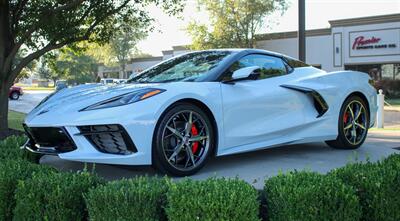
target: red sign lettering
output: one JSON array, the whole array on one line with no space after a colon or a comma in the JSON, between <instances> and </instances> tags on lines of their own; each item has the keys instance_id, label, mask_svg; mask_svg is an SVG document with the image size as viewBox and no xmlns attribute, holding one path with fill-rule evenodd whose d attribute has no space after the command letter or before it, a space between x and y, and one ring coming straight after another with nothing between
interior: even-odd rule
<instances>
[{"instance_id":1,"label":"red sign lettering","mask_svg":"<svg viewBox=\"0 0 400 221\"><path fill-rule=\"evenodd\" d=\"M355 47L362 46L370 44L378 43L378 42L382 39L373 37L369 39L365 39L365 37L363 36L357 36L359 37L355 38L352 48L353 50L357 48Z\"/></svg>"}]
</instances>

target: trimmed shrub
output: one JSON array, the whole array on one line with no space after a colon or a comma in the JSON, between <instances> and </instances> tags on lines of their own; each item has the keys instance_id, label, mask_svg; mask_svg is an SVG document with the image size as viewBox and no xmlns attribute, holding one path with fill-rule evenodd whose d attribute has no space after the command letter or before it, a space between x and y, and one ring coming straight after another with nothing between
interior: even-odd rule
<instances>
[{"instance_id":1,"label":"trimmed shrub","mask_svg":"<svg viewBox=\"0 0 400 221\"><path fill-rule=\"evenodd\" d=\"M19 159L20 160L2 160L0 164L0 220L12 220L12 212L15 205L15 201L14 196L18 181L23 180L30 178L33 174L40 173L47 174L56 172L56 170L52 168L45 166L30 163Z\"/></svg>"},{"instance_id":2,"label":"trimmed shrub","mask_svg":"<svg viewBox=\"0 0 400 221\"><path fill-rule=\"evenodd\" d=\"M175 183L173 182L169 184L169 188L167 194L167 202L166 213L169 221L184 220L243 220L259 220L258 215L259 208L258 195L257 191L250 185L244 181L237 179L221 179L211 178L204 181L197 181L186 179L180 182Z\"/></svg>"},{"instance_id":3,"label":"trimmed shrub","mask_svg":"<svg viewBox=\"0 0 400 221\"><path fill-rule=\"evenodd\" d=\"M382 161L382 163L385 167L386 166L392 167L392 169L400 171L400 154L393 154L391 155Z\"/></svg>"},{"instance_id":4,"label":"trimmed shrub","mask_svg":"<svg viewBox=\"0 0 400 221\"><path fill-rule=\"evenodd\" d=\"M384 163L366 163L364 164L360 163L350 164L342 168L332 171L331 175L339 178L346 184L355 188L360 200L360 203L362 207L363 215L362 220L371 221L391 221L389 220L396 221L400 220L400 172L399 168L394 169L395 156Z\"/></svg>"},{"instance_id":5,"label":"trimmed shrub","mask_svg":"<svg viewBox=\"0 0 400 221\"><path fill-rule=\"evenodd\" d=\"M33 163L38 163L42 155L32 153L26 150L20 149L21 146L27 141L27 137L25 136L12 136L8 137L2 141L0 141L0 160L11 159L20 158L18 159L23 159L29 161Z\"/></svg>"},{"instance_id":6,"label":"trimmed shrub","mask_svg":"<svg viewBox=\"0 0 400 221\"><path fill-rule=\"evenodd\" d=\"M83 195L87 193L90 188L95 187L99 184L103 183L103 180L98 177L87 172L73 173L67 172L69 173L57 173L48 175L42 174L36 174L30 179L23 181L18 184L15 197L16 199L16 206L14 210L14 220L63 220L67 221L74 220L83 220L87 218L87 213L85 209L85 203ZM111 203L115 206L112 202L102 202L105 203Z\"/></svg>"},{"instance_id":7,"label":"trimmed shrub","mask_svg":"<svg viewBox=\"0 0 400 221\"><path fill-rule=\"evenodd\" d=\"M162 179L143 177L139 177L132 179L127 179L111 182L105 185L90 190L86 197L87 206L90 220L104 221L111 220L135 220L139 221L146 220L165 220L165 214L163 210L165 203L165 195L167 190L166 181ZM103 202L112 202L111 204Z\"/></svg>"},{"instance_id":8,"label":"trimmed shrub","mask_svg":"<svg viewBox=\"0 0 400 221\"><path fill-rule=\"evenodd\" d=\"M339 179L311 172L291 172L286 174L281 174L275 177L268 179L265 183L265 191L267 202L267 209L269 220L274 221L292 221L305 220L309 221L318 220L339 220L344 221L359 220L361 216L361 209L359 205L359 201L353 189L343 184Z\"/></svg>"}]
</instances>

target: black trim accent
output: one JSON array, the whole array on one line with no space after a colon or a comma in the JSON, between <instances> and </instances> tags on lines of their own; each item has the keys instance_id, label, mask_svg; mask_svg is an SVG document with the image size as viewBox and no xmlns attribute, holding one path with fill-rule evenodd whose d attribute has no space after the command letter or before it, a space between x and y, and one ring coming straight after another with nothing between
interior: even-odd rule
<instances>
[{"instance_id":1,"label":"black trim accent","mask_svg":"<svg viewBox=\"0 0 400 221\"><path fill-rule=\"evenodd\" d=\"M55 155L59 154L73 151L77 149L75 144L70 136L64 127L28 127L25 123L23 125L25 132L29 139L28 140L23 147L30 151L35 153Z\"/></svg>"},{"instance_id":2,"label":"black trim accent","mask_svg":"<svg viewBox=\"0 0 400 221\"><path fill-rule=\"evenodd\" d=\"M317 118L321 117L322 116L328 111L329 107L325 100L324 99L321 94L320 94L316 91L312 89L304 87L292 85L280 85L281 87L289 89L298 91L306 94L311 96L313 98L314 102L314 106L318 113Z\"/></svg>"},{"instance_id":3,"label":"black trim accent","mask_svg":"<svg viewBox=\"0 0 400 221\"><path fill-rule=\"evenodd\" d=\"M78 126L80 133L74 135L81 135L85 137L97 150L104 153L113 154L127 155L129 154L136 153L137 149L135 145L127 132L122 125L115 124L108 125L98 125Z\"/></svg>"}]
</instances>

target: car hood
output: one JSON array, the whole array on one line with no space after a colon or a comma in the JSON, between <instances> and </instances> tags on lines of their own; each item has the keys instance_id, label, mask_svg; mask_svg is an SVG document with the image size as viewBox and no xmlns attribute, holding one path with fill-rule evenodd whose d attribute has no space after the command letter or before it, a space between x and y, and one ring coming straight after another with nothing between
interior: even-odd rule
<instances>
[{"instance_id":1,"label":"car hood","mask_svg":"<svg viewBox=\"0 0 400 221\"><path fill-rule=\"evenodd\" d=\"M66 88L58 91L51 94L47 97L36 107L28 114L31 116L39 115L43 113L56 111L61 113L71 111L78 111L86 107L99 102L124 94L132 92L146 88L157 87L157 84L125 84L113 86L108 86L100 84L87 84L70 88Z\"/></svg>"}]
</instances>

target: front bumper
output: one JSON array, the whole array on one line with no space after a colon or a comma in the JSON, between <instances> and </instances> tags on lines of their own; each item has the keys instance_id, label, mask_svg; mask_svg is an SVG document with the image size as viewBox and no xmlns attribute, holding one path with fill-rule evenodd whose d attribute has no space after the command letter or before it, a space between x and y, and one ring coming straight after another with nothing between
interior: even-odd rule
<instances>
[{"instance_id":1,"label":"front bumper","mask_svg":"<svg viewBox=\"0 0 400 221\"><path fill-rule=\"evenodd\" d=\"M109 126L105 125L83 126L48 127L31 127L25 126L26 133L29 138L22 148L34 153L49 155L57 155L62 159L85 162L127 165L147 165L151 164L151 152L147 149L137 149L127 130L123 126L114 124ZM40 134L32 133L36 130L47 131L51 130L61 132L56 138L53 132L51 136L51 139L40 137Z\"/></svg>"},{"instance_id":2,"label":"front bumper","mask_svg":"<svg viewBox=\"0 0 400 221\"><path fill-rule=\"evenodd\" d=\"M64 153L76 150L77 148L75 144L71 138L66 130L62 127L34 127L30 128L24 124L23 126L26 134L28 137L28 141L24 144L24 148L30 151L35 153L55 155Z\"/></svg>"}]
</instances>

